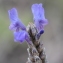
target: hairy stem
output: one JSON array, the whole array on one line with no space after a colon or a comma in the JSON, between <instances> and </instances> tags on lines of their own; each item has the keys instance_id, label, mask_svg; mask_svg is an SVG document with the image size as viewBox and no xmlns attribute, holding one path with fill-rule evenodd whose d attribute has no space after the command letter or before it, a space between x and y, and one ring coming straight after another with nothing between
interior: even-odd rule
<instances>
[{"instance_id":1,"label":"hairy stem","mask_svg":"<svg viewBox=\"0 0 63 63\"><path fill-rule=\"evenodd\" d=\"M28 44L28 46L27 50L29 55L27 63L40 63L39 53L38 52L34 46L32 42L31 44Z\"/></svg>"},{"instance_id":2,"label":"hairy stem","mask_svg":"<svg viewBox=\"0 0 63 63\"><path fill-rule=\"evenodd\" d=\"M44 50L43 44L39 41L41 34L39 34L34 24L32 24L32 23L28 25L27 30L30 36L30 38L34 46L38 52L39 54L39 56L42 61L42 63L47 63L46 58L46 56Z\"/></svg>"}]
</instances>

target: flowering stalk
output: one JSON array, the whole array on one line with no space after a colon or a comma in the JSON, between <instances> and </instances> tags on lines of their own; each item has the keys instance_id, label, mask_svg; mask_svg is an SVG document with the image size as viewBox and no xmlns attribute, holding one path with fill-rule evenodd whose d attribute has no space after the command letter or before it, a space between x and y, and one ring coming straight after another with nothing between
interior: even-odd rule
<instances>
[{"instance_id":1,"label":"flowering stalk","mask_svg":"<svg viewBox=\"0 0 63 63\"><path fill-rule=\"evenodd\" d=\"M46 58L46 56L44 50L43 45L40 41L40 39L39 41L40 37L44 32L44 27L48 22L46 18L45 20L44 12L44 8L43 8L41 3L39 4L33 4L31 8L33 15L34 24L30 23L27 27L28 28L25 27L23 23L22 23L18 17L18 14L16 9L14 8L12 8L12 9L8 11L10 20L11 22L11 26L10 24L9 29L15 31L13 32L14 36L14 41L17 42L24 43L22 42L27 41L28 47L27 52L28 50L29 57L27 63L47 63Z\"/></svg>"},{"instance_id":2,"label":"flowering stalk","mask_svg":"<svg viewBox=\"0 0 63 63\"><path fill-rule=\"evenodd\" d=\"M31 38L31 40L39 54L39 57L42 61L42 63L47 63L46 57L43 45L39 40L38 36L40 36L36 34L38 34L37 31L36 26L35 28L34 24L30 24L28 27L28 30L27 30ZM33 32L32 33L32 31L33 31Z\"/></svg>"}]
</instances>

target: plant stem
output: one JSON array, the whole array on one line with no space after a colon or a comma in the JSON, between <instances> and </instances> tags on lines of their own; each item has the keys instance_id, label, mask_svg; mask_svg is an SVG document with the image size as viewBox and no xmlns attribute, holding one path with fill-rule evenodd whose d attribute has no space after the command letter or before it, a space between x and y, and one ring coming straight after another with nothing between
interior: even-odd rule
<instances>
[{"instance_id":1,"label":"plant stem","mask_svg":"<svg viewBox=\"0 0 63 63\"><path fill-rule=\"evenodd\" d=\"M40 63L47 63L46 59L46 55L45 54L43 45L40 41L39 39L40 39L41 34L39 34L34 24L32 24L32 23L28 25L27 30L30 36L31 42L32 42L34 46L33 46L37 51L39 54L39 56L42 62ZM30 48L29 47L29 52L30 52ZM32 47L32 49L33 49L33 48ZM31 54L32 53L30 53L30 54Z\"/></svg>"}]
</instances>

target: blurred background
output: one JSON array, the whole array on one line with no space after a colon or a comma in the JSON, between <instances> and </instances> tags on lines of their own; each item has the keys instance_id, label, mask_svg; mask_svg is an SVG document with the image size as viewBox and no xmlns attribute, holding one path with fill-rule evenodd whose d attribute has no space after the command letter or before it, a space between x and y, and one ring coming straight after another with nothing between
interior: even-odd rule
<instances>
[{"instance_id":1,"label":"blurred background","mask_svg":"<svg viewBox=\"0 0 63 63\"><path fill-rule=\"evenodd\" d=\"M40 38L44 45L46 54L47 55L47 59L49 63L63 63L63 0L0 0L0 63L26 63L28 57L27 48L28 47L26 42L25 42L22 44L21 44L14 42L13 36L13 32L8 29L10 28L8 28L10 24L10 22L8 14L8 10L14 7L18 10L18 13L19 17L26 26L28 26L26 25L30 22L33 22L33 18L32 14L31 9L32 4L37 3L42 3L45 10L45 15L49 22L49 23L45 28L45 33L40 37L42 38Z\"/></svg>"}]
</instances>

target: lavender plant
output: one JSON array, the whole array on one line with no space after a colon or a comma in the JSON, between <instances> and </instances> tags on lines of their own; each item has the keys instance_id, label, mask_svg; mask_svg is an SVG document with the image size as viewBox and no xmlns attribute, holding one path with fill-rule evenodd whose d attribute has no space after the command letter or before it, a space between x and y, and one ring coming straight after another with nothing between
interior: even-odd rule
<instances>
[{"instance_id":1,"label":"lavender plant","mask_svg":"<svg viewBox=\"0 0 63 63\"><path fill-rule=\"evenodd\" d=\"M45 15L44 9L41 3L39 4L33 4L31 8L32 11L34 24L33 23L29 23L27 27L21 22L18 16L18 14L16 8L12 8L11 10L8 10L8 12L11 23L9 27L10 30L13 30L14 37L14 41L17 42L23 43L25 40L27 42L28 46L27 50L29 55L27 63L47 63L46 59L46 55L45 54L43 45L41 41L39 40L41 35L44 33L44 26L48 24L47 18L46 20L44 13Z\"/></svg>"}]
</instances>

